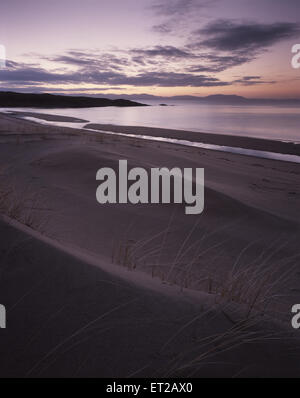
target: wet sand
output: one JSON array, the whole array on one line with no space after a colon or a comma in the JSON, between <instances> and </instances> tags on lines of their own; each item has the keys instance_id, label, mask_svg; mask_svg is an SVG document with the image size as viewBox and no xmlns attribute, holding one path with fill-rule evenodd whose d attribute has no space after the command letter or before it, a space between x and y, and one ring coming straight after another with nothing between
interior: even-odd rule
<instances>
[{"instance_id":1,"label":"wet sand","mask_svg":"<svg viewBox=\"0 0 300 398\"><path fill-rule=\"evenodd\" d=\"M167 129L146 127L142 126L126 126L88 123L85 127L91 129L123 133L159 137L172 138L180 140L185 140L194 142L198 142L223 146L235 147L286 154L300 155L300 143L285 142L281 142L274 140L261 139L230 135L196 132L180 130Z\"/></svg>"}]
</instances>

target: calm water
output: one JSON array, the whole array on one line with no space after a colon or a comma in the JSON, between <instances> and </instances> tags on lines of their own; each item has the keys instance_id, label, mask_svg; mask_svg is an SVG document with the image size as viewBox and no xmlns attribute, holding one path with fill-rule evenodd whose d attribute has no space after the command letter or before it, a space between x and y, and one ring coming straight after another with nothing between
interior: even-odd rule
<instances>
[{"instance_id":1,"label":"calm water","mask_svg":"<svg viewBox=\"0 0 300 398\"><path fill-rule=\"evenodd\" d=\"M71 116L84 119L94 123L125 125L136 125L187 130L202 132L228 134L300 142L300 109L287 107L255 106L232 106L193 104L190 103L164 107L156 105L145 107L119 108L115 107L74 109L25 109L17 108L20 110L61 115Z\"/></svg>"}]
</instances>

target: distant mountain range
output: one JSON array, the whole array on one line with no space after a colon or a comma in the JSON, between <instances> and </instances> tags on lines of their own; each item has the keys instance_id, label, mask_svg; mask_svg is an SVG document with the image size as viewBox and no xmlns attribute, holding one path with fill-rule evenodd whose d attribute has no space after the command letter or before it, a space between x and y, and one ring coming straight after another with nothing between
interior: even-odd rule
<instances>
[{"instance_id":1,"label":"distant mountain range","mask_svg":"<svg viewBox=\"0 0 300 398\"><path fill-rule=\"evenodd\" d=\"M30 94L26 93L4 92L0 92L0 107L25 107L48 108L74 108L97 107L106 107L111 106L122 107L145 106L146 105L126 99L116 99L100 98L80 96L71 96L47 94Z\"/></svg>"},{"instance_id":2,"label":"distant mountain range","mask_svg":"<svg viewBox=\"0 0 300 398\"><path fill-rule=\"evenodd\" d=\"M167 97L163 97L146 94L131 94L133 95L121 94L117 95L113 94L104 94L106 98L99 95L95 95L87 94L83 96L59 94L20 93L5 91L0 92L0 107L26 107L49 108L74 108L97 107L102 107L115 106L119 107L148 106L138 101L144 101L149 103L153 102L162 104L175 105L179 102L183 102L200 103L214 105L254 105L295 106L300 107L300 99L292 98L287 99L259 98L248 98L236 95L225 95L221 94L205 96L202 97L186 95Z\"/></svg>"},{"instance_id":3,"label":"distant mountain range","mask_svg":"<svg viewBox=\"0 0 300 398\"><path fill-rule=\"evenodd\" d=\"M247 98L242 96L234 95L225 95L221 94L205 96L204 97L184 95L180 96L162 97L145 94L137 95L125 95L119 96L125 99L144 101L157 101L163 103L167 102L169 105L173 100L175 104L177 100L178 101L190 101L196 103L204 103L214 105L214 104L231 105L271 105L300 106L300 99L293 98L285 99L277 99L267 98L263 99L259 98ZM107 97L112 99L118 96L116 95L107 95Z\"/></svg>"}]
</instances>

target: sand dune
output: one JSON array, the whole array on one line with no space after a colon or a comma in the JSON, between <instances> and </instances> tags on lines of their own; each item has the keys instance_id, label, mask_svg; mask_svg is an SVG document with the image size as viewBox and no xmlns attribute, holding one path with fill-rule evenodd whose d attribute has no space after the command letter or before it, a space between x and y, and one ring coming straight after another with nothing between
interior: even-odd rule
<instances>
[{"instance_id":1,"label":"sand dune","mask_svg":"<svg viewBox=\"0 0 300 398\"><path fill-rule=\"evenodd\" d=\"M197 296L180 293L173 287L160 287L145 277L117 275L103 270L106 266L88 256L78 256L76 250L71 255L65 247L21 227L0 222L1 240L1 300L5 301L8 314L7 329L1 332L1 354L0 365L1 377L118 377L186 376L190 375L214 377L249 376L269 377L298 376L300 368L295 351L299 349L295 334L282 325L262 319L245 324L236 312L234 317L236 324L231 323L232 308L216 306L211 298L204 294ZM193 364L198 355L204 358ZM268 340L270 336L276 337L276 341ZM204 344L200 342L204 337L208 339ZM227 352L222 350L236 345Z\"/></svg>"},{"instance_id":2,"label":"sand dune","mask_svg":"<svg viewBox=\"0 0 300 398\"><path fill-rule=\"evenodd\" d=\"M151 376L196 374L202 376L290 376L300 372L295 356L291 354L299 342L286 338L294 333L290 323L290 309L299 295L299 270L296 266L299 237L299 165L232 154L106 135L65 128L47 127L1 115L0 120L1 185L14 184L15 195L21 197L26 206L26 196L37 198L30 210L30 226L42 231L41 235L1 222L2 271L0 302L7 305L10 325L1 344L1 373L10 376L102 376L127 377L132 374ZM96 201L96 171L103 166L117 168L119 159L127 159L130 166L204 167L206 175L205 210L201 216L186 216L182 205L99 205ZM289 280L283 279L277 287L281 297L273 301L265 316L258 315L253 322L240 323L247 312L246 304L237 300L215 305L217 284L225 280L237 259L240 268L252 264L273 273L277 279L289 269ZM161 243L154 239L147 245L141 245L142 239L148 239L156 234L160 242L166 236L166 244L160 248L159 263L152 266L157 257L151 255L151 247ZM207 365L212 360L205 355L209 347L198 344L202 337L220 334L219 340L212 342L214 365ZM180 260L181 271L171 270L182 243L186 241L190 250ZM133 246L136 252L133 262L124 261L124 245ZM197 258L192 268L193 277L187 279L182 270L195 254ZM237 348L222 353L222 342L229 344L232 339L238 342ZM244 344L246 336L254 331L252 344ZM279 341L266 340L270 333L280 337ZM190 363L201 353L201 361ZM190 325L175 337L184 325ZM204 275L206 281L197 284ZM174 339L164 347L172 335Z\"/></svg>"}]
</instances>

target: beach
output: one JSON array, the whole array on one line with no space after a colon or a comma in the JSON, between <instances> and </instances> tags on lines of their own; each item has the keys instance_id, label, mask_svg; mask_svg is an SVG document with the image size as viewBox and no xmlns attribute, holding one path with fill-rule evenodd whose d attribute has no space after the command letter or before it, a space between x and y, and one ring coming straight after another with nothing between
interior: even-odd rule
<instances>
[{"instance_id":1,"label":"beach","mask_svg":"<svg viewBox=\"0 0 300 398\"><path fill-rule=\"evenodd\" d=\"M15 115L0 114L0 192L7 195L10 205L2 204L0 302L6 305L9 327L2 332L0 368L1 376L38 377L129 377L136 376L261 377L292 376L299 375L299 362L294 354L299 348L299 335L291 326L291 307L299 298L299 226L300 164L123 136L103 133L109 132L190 140L216 145L252 149L300 156L299 145L255 138L178 131L137 126L87 125L90 130L38 124ZM169 167L200 167L205 169L205 206L202 215L185 215L183 204L99 204L96 200L96 171L103 166L117 170L119 159L127 159L129 167Z\"/></svg>"}]
</instances>

